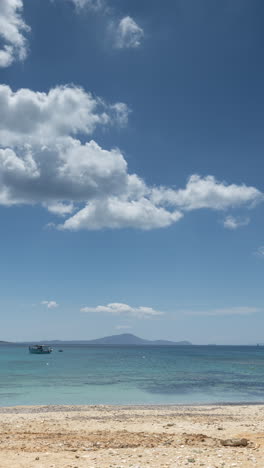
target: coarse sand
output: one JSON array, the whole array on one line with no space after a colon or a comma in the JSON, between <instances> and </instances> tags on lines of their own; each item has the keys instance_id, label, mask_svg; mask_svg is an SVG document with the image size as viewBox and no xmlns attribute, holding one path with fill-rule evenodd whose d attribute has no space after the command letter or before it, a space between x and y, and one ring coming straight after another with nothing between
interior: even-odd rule
<instances>
[{"instance_id":1,"label":"coarse sand","mask_svg":"<svg viewBox=\"0 0 264 468\"><path fill-rule=\"evenodd\" d=\"M256 405L171 406L98 406L66 406L20 407L0 408L0 468L106 468L181 467L185 466L210 468L253 467L264 468L264 406Z\"/></svg>"}]
</instances>

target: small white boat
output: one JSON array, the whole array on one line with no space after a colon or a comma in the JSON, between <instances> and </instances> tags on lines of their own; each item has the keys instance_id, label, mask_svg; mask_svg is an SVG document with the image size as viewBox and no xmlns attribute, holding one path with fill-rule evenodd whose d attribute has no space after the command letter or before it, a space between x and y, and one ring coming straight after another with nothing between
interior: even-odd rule
<instances>
[{"instance_id":1,"label":"small white boat","mask_svg":"<svg viewBox=\"0 0 264 468\"><path fill-rule=\"evenodd\" d=\"M46 345L32 345L34 346L29 346L29 352L32 354L50 354L52 352L52 348Z\"/></svg>"}]
</instances>

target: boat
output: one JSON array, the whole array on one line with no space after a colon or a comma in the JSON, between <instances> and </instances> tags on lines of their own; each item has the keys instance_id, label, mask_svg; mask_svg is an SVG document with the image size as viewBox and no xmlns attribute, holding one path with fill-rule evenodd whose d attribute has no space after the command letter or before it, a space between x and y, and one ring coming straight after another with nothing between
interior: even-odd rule
<instances>
[{"instance_id":1,"label":"boat","mask_svg":"<svg viewBox=\"0 0 264 468\"><path fill-rule=\"evenodd\" d=\"M52 348L46 345L32 345L34 346L29 346L29 352L32 354L50 354L52 352Z\"/></svg>"},{"instance_id":2,"label":"boat","mask_svg":"<svg viewBox=\"0 0 264 468\"><path fill-rule=\"evenodd\" d=\"M63 349L59 349L58 352L63 352Z\"/></svg>"}]
</instances>

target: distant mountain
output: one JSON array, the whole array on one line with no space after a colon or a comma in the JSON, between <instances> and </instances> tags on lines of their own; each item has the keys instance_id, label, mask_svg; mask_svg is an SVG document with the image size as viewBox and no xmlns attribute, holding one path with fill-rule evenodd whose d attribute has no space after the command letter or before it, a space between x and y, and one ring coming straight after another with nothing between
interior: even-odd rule
<instances>
[{"instance_id":1,"label":"distant mountain","mask_svg":"<svg viewBox=\"0 0 264 468\"><path fill-rule=\"evenodd\" d=\"M185 345L192 344L186 341L176 342L164 340L148 340L140 338L132 334L127 333L125 334L116 335L108 336L103 338L87 341L87 344L113 345Z\"/></svg>"},{"instance_id":2,"label":"distant mountain","mask_svg":"<svg viewBox=\"0 0 264 468\"><path fill-rule=\"evenodd\" d=\"M148 340L140 338L132 334L126 333L127 334L114 335L101 338L93 340L85 340L63 341L59 340L45 341L46 344L76 344L99 345L130 345L134 346L147 345L171 346L188 345L193 345L188 341L184 341L176 342L164 340Z\"/></svg>"}]
</instances>

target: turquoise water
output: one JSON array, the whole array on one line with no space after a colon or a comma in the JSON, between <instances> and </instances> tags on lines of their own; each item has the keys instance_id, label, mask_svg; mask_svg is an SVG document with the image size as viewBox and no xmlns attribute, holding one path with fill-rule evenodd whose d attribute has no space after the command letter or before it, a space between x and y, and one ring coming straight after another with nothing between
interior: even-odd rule
<instances>
[{"instance_id":1,"label":"turquoise water","mask_svg":"<svg viewBox=\"0 0 264 468\"><path fill-rule=\"evenodd\" d=\"M264 402L264 347L193 346L171 347L117 347L63 346L64 352L59 354L57 347L51 355L29 355L27 346L1 345L0 350L0 406L48 404L171 404Z\"/></svg>"}]
</instances>

